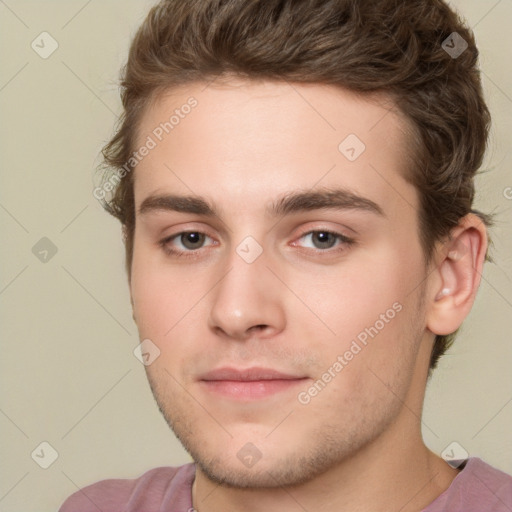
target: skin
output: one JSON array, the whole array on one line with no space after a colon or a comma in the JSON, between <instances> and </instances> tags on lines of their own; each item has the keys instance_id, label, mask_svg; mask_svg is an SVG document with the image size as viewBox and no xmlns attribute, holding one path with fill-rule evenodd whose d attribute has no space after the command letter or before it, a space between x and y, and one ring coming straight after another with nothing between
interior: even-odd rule
<instances>
[{"instance_id":1,"label":"skin","mask_svg":"<svg viewBox=\"0 0 512 512\"><path fill-rule=\"evenodd\" d=\"M475 216L467 215L448 240L436 245L432 262L426 266L418 231L418 192L405 178L407 170L407 122L384 97L361 97L332 86L255 82L229 77L210 84L196 83L167 91L146 109L138 127L139 144L192 95L199 103L137 166L135 173L136 223L130 285L134 315L141 339L151 339L161 353L146 369L151 388L164 417L197 463L192 502L199 512L229 510L264 511L422 510L449 486L457 472L425 447L421 435L421 413L434 334L452 333L469 313L479 282L486 246L485 229ZM225 366L242 369L258 366L275 369L304 379L283 390L260 399L237 399L217 393L200 380L204 373ZM265 212L267 205L288 193L337 187L375 202L383 214L357 208L325 208L273 216ZM163 208L139 209L149 197L170 195L201 195L217 208L217 216L178 212ZM331 368L362 331L372 326L395 304L401 308L338 373ZM355 161L349 161L337 147L350 134L355 134L367 147ZM250 264L237 253L237 246L251 235L263 252ZM336 375L305 404L297 399L330 369ZM336 237L328 245L317 233L330 230L354 240L351 245ZM262 457L249 468L236 456L245 445L245 454ZM185 231L205 233L204 242L174 236ZM189 258L167 253L160 241L169 248L195 255Z\"/></svg>"}]
</instances>

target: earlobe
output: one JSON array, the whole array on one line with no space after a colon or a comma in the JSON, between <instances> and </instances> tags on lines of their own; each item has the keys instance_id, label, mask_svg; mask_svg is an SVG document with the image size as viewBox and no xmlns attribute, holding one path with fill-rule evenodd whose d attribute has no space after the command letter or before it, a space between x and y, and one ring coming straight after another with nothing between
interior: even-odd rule
<instances>
[{"instance_id":1,"label":"earlobe","mask_svg":"<svg viewBox=\"0 0 512 512\"><path fill-rule=\"evenodd\" d=\"M443 246L439 248L436 266L430 277L430 303L427 315L427 328L436 335L447 335L456 331L469 313L473 304L480 281L487 247L487 233L483 222L476 215L470 214L463 218L457 227L452 230L450 238Z\"/></svg>"}]
</instances>

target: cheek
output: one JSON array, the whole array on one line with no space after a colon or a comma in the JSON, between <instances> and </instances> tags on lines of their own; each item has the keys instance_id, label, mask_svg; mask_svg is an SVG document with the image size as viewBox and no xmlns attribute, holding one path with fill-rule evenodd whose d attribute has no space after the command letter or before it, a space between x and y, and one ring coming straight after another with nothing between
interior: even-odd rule
<instances>
[{"instance_id":1,"label":"cheek","mask_svg":"<svg viewBox=\"0 0 512 512\"><path fill-rule=\"evenodd\" d=\"M397 310L410 299L409 294L416 285L410 284L420 280L420 269L407 264L404 257L391 246L382 251L360 252L352 259L337 267L333 266L324 269L320 272L307 274L295 279L294 289L312 310L316 312L337 338L349 340L378 323L377 327L382 331L382 322L385 322L386 329L392 324L396 323Z\"/></svg>"},{"instance_id":2,"label":"cheek","mask_svg":"<svg viewBox=\"0 0 512 512\"><path fill-rule=\"evenodd\" d=\"M165 272L162 272L151 251L145 250L135 243L133 256L131 282L131 292L134 314L141 338L162 338L176 322L177 306L179 291L173 288Z\"/></svg>"},{"instance_id":3,"label":"cheek","mask_svg":"<svg viewBox=\"0 0 512 512\"><path fill-rule=\"evenodd\" d=\"M138 329L141 337L153 339L163 342L170 337L173 332L186 312L187 301L179 289L175 286L170 289L163 280L155 281L150 278L145 280L132 279L132 292L134 315L136 319Z\"/></svg>"},{"instance_id":4,"label":"cheek","mask_svg":"<svg viewBox=\"0 0 512 512\"><path fill-rule=\"evenodd\" d=\"M390 245L387 249L373 254L360 254L359 258L339 269L335 274L331 269L329 276L311 278L305 281L300 292L329 328L332 335L325 337L316 335L316 350L321 353L322 367L318 367L318 377L330 369L337 376L336 383L332 388L349 397L357 396L370 388L372 393L376 393L384 386L372 372L387 382L391 383L401 379L400 374L405 377L409 372L420 343L422 330L422 312L419 307L420 284L423 277L420 257L412 258L411 254ZM306 336L314 341L314 331L310 330ZM384 387L383 393L389 393Z\"/></svg>"},{"instance_id":5,"label":"cheek","mask_svg":"<svg viewBox=\"0 0 512 512\"><path fill-rule=\"evenodd\" d=\"M174 358L178 355L172 352L179 352L178 347L191 347L190 340L197 338L197 328L200 324L205 322L204 314L206 301L201 299L205 294L207 287L205 283L206 275L201 276L199 272L192 272L186 273L178 267L171 267L163 262L161 256L152 251L135 247L134 252L131 283L131 291L134 314L141 339L149 338L159 346L163 360L168 354Z\"/></svg>"}]
</instances>

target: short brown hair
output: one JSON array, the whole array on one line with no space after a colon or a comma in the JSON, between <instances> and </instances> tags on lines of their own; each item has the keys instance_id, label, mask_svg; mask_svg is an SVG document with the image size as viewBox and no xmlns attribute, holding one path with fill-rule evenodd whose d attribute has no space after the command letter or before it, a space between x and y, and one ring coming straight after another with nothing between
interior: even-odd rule
<instances>
[{"instance_id":1,"label":"short brown hair","mask_svg":"<svg viewBox=\"0 0 512 512\"><path fill-rule=\"evenodd\" d=\"M206 81L229 73L253 80L285 80L291 82L329 84L363 94L383 92L389 96L414 129L410 144L411 169L407 178L418 189L420 200L419 222L421 242L428 262L435 242L446 238L462 217L471 212L476 213L489 226L490 217L472 209L474 194L474 177L483 160L490 126L490 115L484 100L477 63L478 55L473 33L453 10L442 0L232 0L163 0L152 8L134 37L121 78L123 113L115 134L102 151L107 172L118 171L129 162L133 152L140 118L151 101L166 89L197 81ZM127 272L130 277L135 221L133 172L125 172L110 198L104 201L104 208L121 221L125 235ZM436 337L430 363L431 370L453 341L455 333ZM446 49L454 46L455 40L469 46L459 55L450 54Z\"/></svg>"}]
</instances>

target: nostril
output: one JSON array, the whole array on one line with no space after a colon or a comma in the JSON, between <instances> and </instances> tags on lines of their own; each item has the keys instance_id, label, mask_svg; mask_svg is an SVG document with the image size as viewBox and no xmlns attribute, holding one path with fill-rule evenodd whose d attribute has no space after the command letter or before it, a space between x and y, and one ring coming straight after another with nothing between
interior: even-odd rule
<instances>
[{"instance_id":1,"label":"nostril","mask_svg":"<svg viewBox=\"0 0 512 512\"><path fill-rule=\"evenodd\" d=\"M257 325L252 327L250 330L263 330L268 326L264 324L259 324Z\"/></svg>"}]
</instances>

